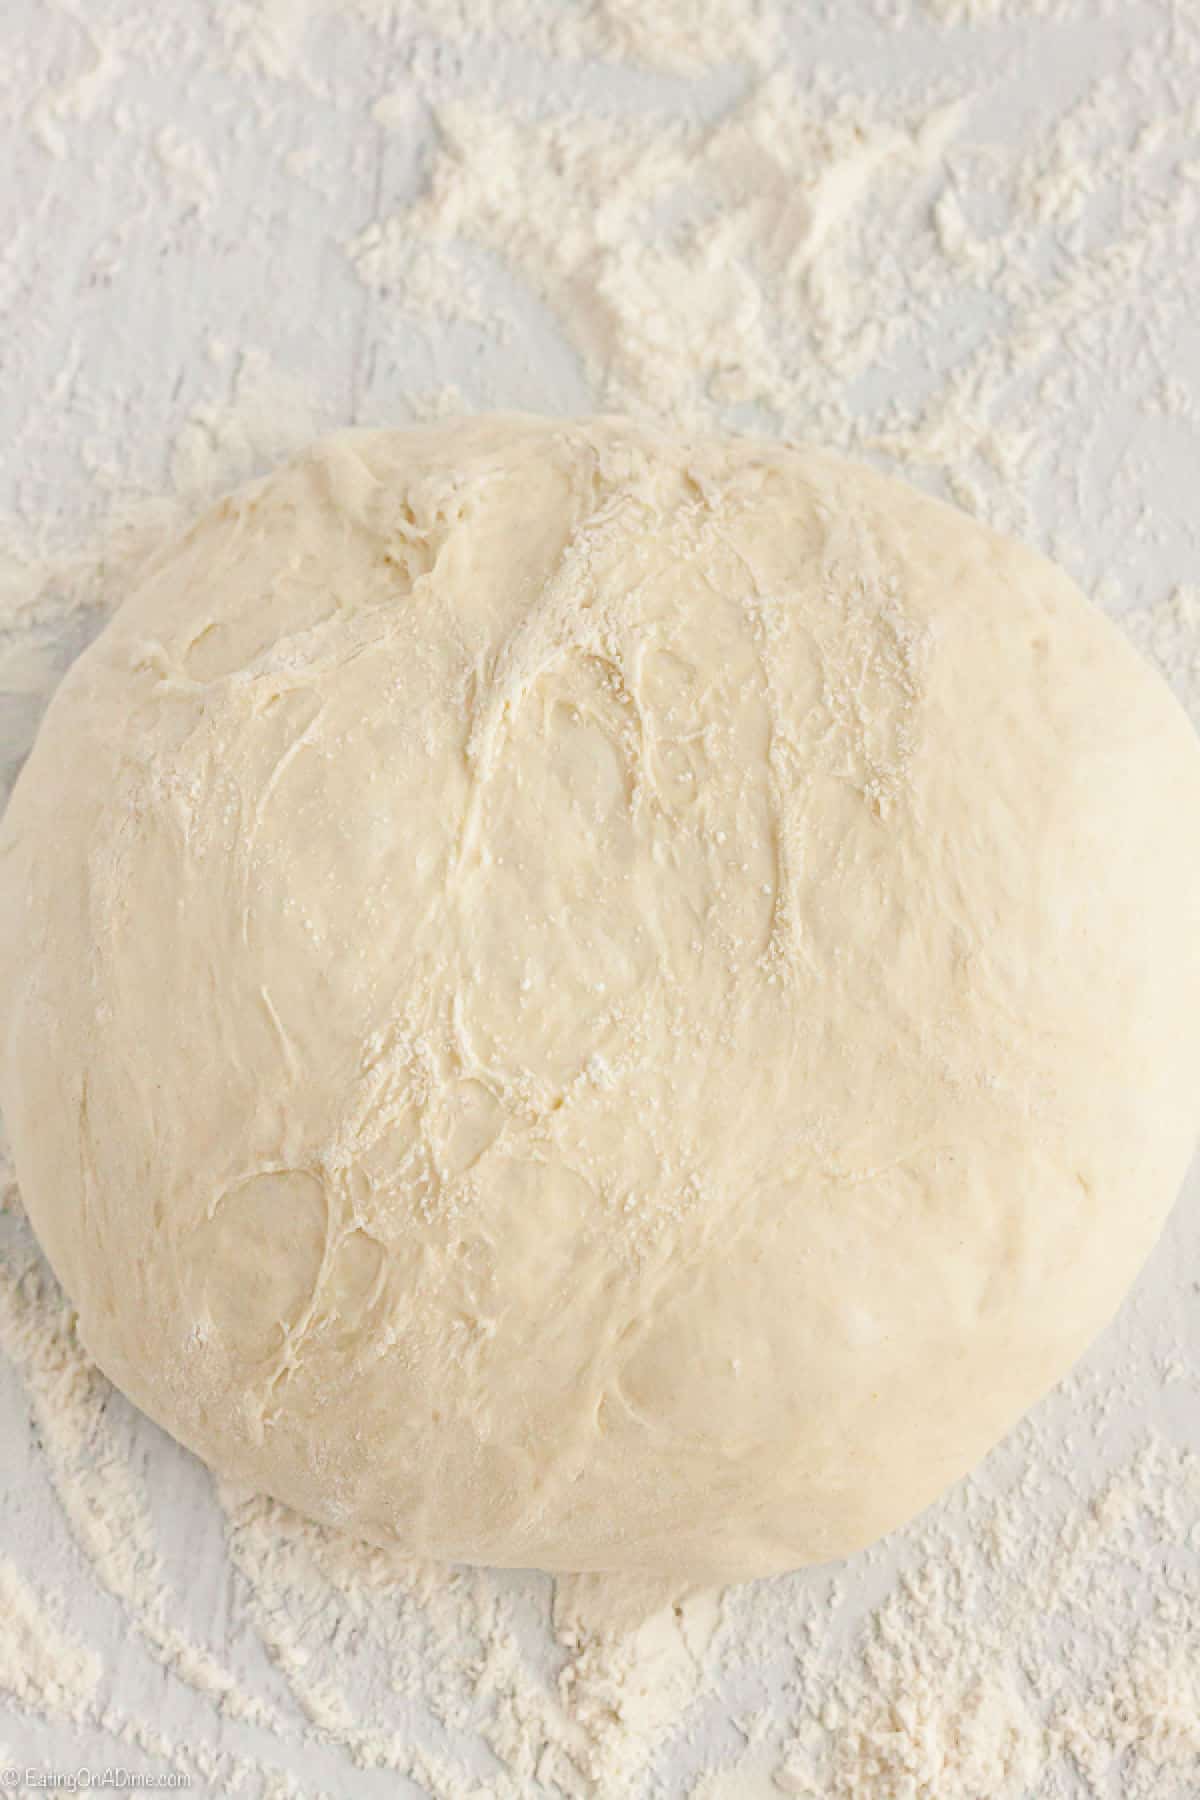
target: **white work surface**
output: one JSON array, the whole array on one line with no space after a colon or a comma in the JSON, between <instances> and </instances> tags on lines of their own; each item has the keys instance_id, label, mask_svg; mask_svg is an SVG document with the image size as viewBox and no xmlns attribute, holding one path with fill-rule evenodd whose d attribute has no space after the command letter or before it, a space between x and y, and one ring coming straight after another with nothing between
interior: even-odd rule
<instances>
[{"instance_id":1,"label":"white work surface","mask_svg":"<svg viewBox=\"0 0 1200 1800\"><path fill-rule=\"evenodd\" d=\"M119 598L121 554L46 573L50 553L86 543L138 497L219 490L326 427L501 406L561 413L616 406L826 441L868 456L1051 550L1166 669L1186 705L1200 696L1197 396L1200 392L1200 10L1194 1L1102 6L1053 0L843 0L823 6L629 0L5 0L0 25L0 733L4 766L15 772L52 685L102 617L79 601ZM1178 1800L1200 1791L1200 1187L1193 1181L1136 1292L1075 1379L1045 1401L970 1484L864 1559L732 1595L714 1635L699 1608L693 1644L589 1660L555 1642L545 1577L364 1576L288 1520L263 1520L90 1373L11 1193L0 1221L0 1766L190 1774L199 1790L307 1794L829 1796L858 1800L978 1800L1087 1794Z\"/></svg>"}]
</instances>

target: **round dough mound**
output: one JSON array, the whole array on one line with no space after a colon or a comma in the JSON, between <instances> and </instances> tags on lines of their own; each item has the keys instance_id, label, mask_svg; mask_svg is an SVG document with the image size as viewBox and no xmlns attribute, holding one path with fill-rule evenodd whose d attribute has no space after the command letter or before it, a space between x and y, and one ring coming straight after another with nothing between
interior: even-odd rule
<instances>
[{"instance_id":1,"label":"round dough mound","mask_svg":"<svg viewBox=\"0 0 1200 1800\"><path fill-rule=\"evenodd\" d=\"M975 1463L1108 1321L1160 1228L1191 1151L1200 1069L1200 750L1169 692L1052 565L902 485L837 459L746 441L680 441L629 423L496 417L403 433L345 433L215 506L150 572L57 694L3 825L0 900L3 1100L26 1204L98 1363L138 1404L218 1469L324 1520L427 1557L572 1570L642 1570L700 1579L752 1575L849 1553L913 1514Z\"/></svg>"}]
</instances>

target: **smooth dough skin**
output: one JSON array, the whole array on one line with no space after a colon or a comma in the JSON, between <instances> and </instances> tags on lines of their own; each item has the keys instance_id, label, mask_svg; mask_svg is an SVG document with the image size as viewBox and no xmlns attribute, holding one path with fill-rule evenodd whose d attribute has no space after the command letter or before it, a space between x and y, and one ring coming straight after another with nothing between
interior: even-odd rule
<instances>
[{"instance_id":1,"label":"smooth dough skin","mask_svg":"<svg viewBox=\"0 0 1200 1800\"><path fill-rule=\"evenodd\" d=\"M1200 1090L1200 748L1169 692L1062 574L1030 551L863 467L754 441L682 441L623 421L508 417L334 438L218 505L162 557L60 687L10 806L0 837L0 1092L26 1206L99 1364L139 1405L218 1469L326 1521L428 1558L718 1580L843 1556L908 1518L973 1465L1105 1325L1156 1237L1189 1160Z\"/></svg>"}]
</instances>

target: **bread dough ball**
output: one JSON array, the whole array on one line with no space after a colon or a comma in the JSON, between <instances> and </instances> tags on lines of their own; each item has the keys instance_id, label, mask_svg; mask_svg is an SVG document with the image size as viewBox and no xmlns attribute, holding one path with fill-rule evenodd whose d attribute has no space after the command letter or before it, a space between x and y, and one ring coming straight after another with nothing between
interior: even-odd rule
<instances>
[{"instance_id":1,"label":"bread dough ball","mask_svg":"<svg viewBox=\"0 0 1200 1800\"><path fill-rule=\"evenodd\" d=\"M1030 551L866 468L761 442L675 439L627 422L493 417L406 432L341 434L219 504L162 557L61 685L3 823L0 895L3 1105L27 1207L100 1367L147 1412L220 1471L328 1522L427 1558L716 1580L843 1556L908 1518L973 1465L1108 1321L1159 1231L1193 1145L1200 1054L1200 752L1167 689L1061 573Z\"/></svg>"}]
</instances>

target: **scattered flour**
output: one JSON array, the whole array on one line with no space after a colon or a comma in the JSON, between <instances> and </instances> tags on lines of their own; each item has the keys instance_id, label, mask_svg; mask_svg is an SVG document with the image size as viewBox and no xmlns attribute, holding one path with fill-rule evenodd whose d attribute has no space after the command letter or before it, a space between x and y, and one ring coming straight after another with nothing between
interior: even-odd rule
<instances>
[{"instance_id":1,"label":"scattered flour","mask_svg":"<svg viewBox=\"0 0 1200 1800\"><path fill-rule=\"evenodd\" d=\"M821 359L832 375L831 354L869 358L886 335L882 322L850 351L840 299L846 288L846 241L860 235L868 203L891 206L943 152L961 117L955 105L901 120L874 117L875 103L797 91L790 73L768 76L718 124L581 117L569 108L548 118L478 97L431 105L439 137L426 190L404 211L371 223L347 248L364 283L456 316L461 278L453 247L469 242L506 258L572 332L592 387L603 403L686 421L711 416L712 405L758 405L793 426L808 403L806 358ZM416 292L410 285L414 264L422 273Z\"/></svg>"},{"instance_id":2,"label":"scattered flour","mask_svg":"<svg viewBox=\"0 0 1200 1800\"><path fill-rule=\"evenodd\" d=\"M231 398L227 403L197 407L175 437L170 454L170 475L175 492L183 497L199 500L260 471L265 462L303 447L319 430L319 411L309 382L280 371L265 352L250 347L233 355L218 341L209 344L209 359L219 367L232 364Z\"/></svg>"},{"instance_id":3,"label":"scattered flour","mask_svg":"<svg viewBox=\"0 0 1200 1800\"><path fill-rule=\"evenodd\" d=\"M202 211L209 211L218 197L217 176L207 152L200 141L184 137L176 127L169 124L159 130L154 140L155 153L168 183L179 194L184 196Z\"/></svg>"},{"instance_id":4,"label":"scattered flour","mask_svg":"<svg viewBox=\"0 0 1200 1800\"><path fill-rule=\"evenodd\" d=\"M96 35L82 19L75 20L87 45L87 57L82 67L62 81L44 86L33 99L28 116L31 129L38 142L56 158L64 159L68 152L68 141L65 128L70 121L87 121L95 114L126 65L122 53L107 39Z\"/></svg>"},{"instance_id":5,"label":"scattered flour","mask_svg":"<svg viewBox=\"0 0 1200 1800\"><path fill-rule=\"evenodd\" d=\"M63 1512L99 1583L122 1604L129 1627L142 1636L162 1667L212 1700L221 1711L273 1729L281 1726L280 1716L270 1704L242 1693L233 1674L211 1651L193 1642L172 1622L177 1603L166 1585L145 1500L134 1483L124 1450L113 1443L103 1420L111 1389L75 1341L72 1315L40 1260L20 1272L7 1263L0 1270L0 1349L23 1380L47 1468Z\"/></svg>"},{"instance_id":6,"label":"scattered flour","mask_svg":"<svg viewBox=\"0 0 1200 1800\"><path fill-rule=\"evenodd\" d=\"M64 1610L61 1595L52 1601L41 1600L9 1558L0 1558L0 1609L4 1622L0 1638L0 1690L14 1699L19 1706L79 1720L92 1701L102 1673L98 1657L72 1641L58 1623Z\"/></svg>"},{"instance_id":7,"label":"scattered flour","mask_svg":"<svg viewBox=\"0 0 1200 1800\"><path fill-rule=\"evenodd\" d=\"M156 548L202 501L336 422L430 416L485 404L625 407L668 419L764 429L874 456L1055 550L1115 611L1200 723L1200 599L1191 490L1163 483L1182 434L1194 460L1197 380L1187 334L1200 211L1200 8L1186 0L1122 9L1081 0L862 0L847 70L813 58L783 0L577 0L188 0L161 14L118 0L62 24L53 56L8 58L0 90L23 129L30 220L0 246L0 319L28 330L35 388L11 422L0 550L0 766L11 780L51 686ZM86 1361L10 1188L0 1206L0 1396L46 1490L44 1534L14 1554L0 1496L0 1685L11 1762L29 1720L65 1727L107 1761L113 1743L229 1794L422 1793L439 1800L690 1795L693 1800L1194 1800L1200 1789L1200 1347L1194 1290L1170 1279L1200 1248L1188 1219L1108 1348L927 1519L852 1564L714 1595L669 1596L596 1583L414 1566L332 1537L263 1498L223 1490L199 1509L226 1549L198 1578L225 1596L208 1612L168 1554L165 1528L192 1465L138 1422ZM148 341L144 382L85 351L87 323L42 325L37 209L81 177L107 123L139 207L98 219L82 263L116 333L139 300L125 273L157 205L197 249L187 277L217 298L191 313L185 281L169 289L190 334L184 392ZM318 253L275 290L265 197L231 225L223 171L232 146L266 161ZM1079 55L1057 103L1004 135L1049 28ZM146 104L146 75L175 91L184 70L212 85L230 129L209 133L203 110ZM257 245L258 304L223 310L220 270L238 232ZM179 1712L126 1687L129 1643ZM53 519L69 445L81 460L70 517ZM354 350L344 388L324 378L330 339ZM907 29L923 35L929 62L897 53ZM1098 55L1107 30L1126 32L1117 59Z\"/></svg>"},{"instance_id":8,"label":"scattered flour","mask_svg":"<svg viewBox=\"0 0 1200 1800\"><path fill-rule=\"evenodd\" d=\"M1156 664L1194 720L1200 725L1200 588L1189 585L1176 588L1165 598L1147 607L1129 612L1122 621L1135 644L1150 661Z\"/></svg>"}]
</instances>

